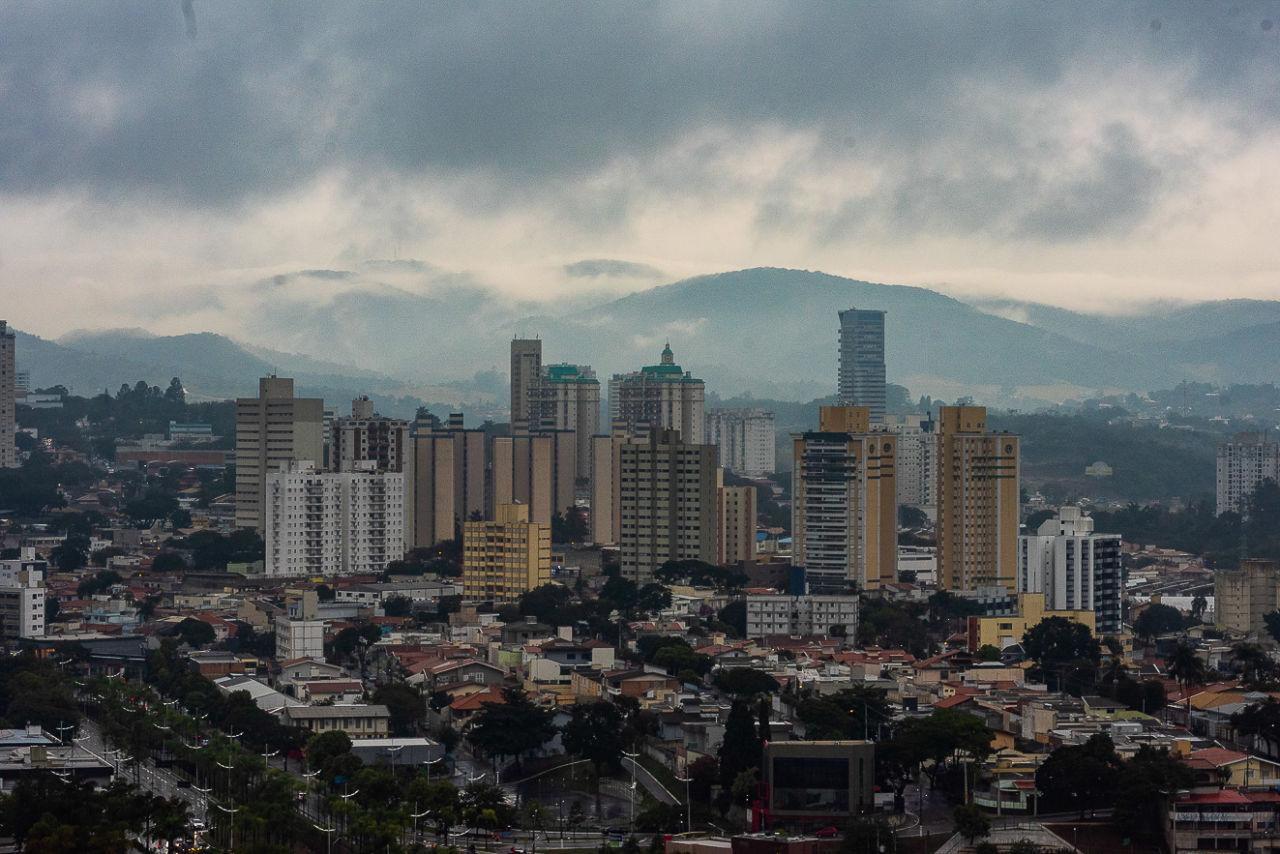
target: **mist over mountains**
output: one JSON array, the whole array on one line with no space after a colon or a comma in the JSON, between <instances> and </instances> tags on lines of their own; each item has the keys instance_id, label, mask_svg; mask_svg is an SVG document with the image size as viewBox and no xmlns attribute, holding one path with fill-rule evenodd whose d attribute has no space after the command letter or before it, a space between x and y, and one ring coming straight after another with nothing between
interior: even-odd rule
<instances>
[{"instance_id":1,"label":"mist over mountains","mask_svg":"<svg viewBox=\"0 0 1280 854\"><path fill-rule=\"evenodd\" d=\"M920 394L951 399L965 394L992 405L1031 407L1108 391L1143 391L1187 381L1271 382L1280 370L1280 301L1233 300L1187 305L1155 305L1141 315L1098 315L1009 300L959 300L926 288L863 282L812 271L760 268L697 277L611 299L596 291L543 304L516 303L463 277L447 277L417 262L397 262L398 283L385 282L387 270L314 270L278 277L242 292L235 307L244 327L236 339L207 332L161 337L137 329L76 331L55 342L19 333L18 360L37 388L60 383L83 395L143 379L161 386L176 374L196 398L219 398L252 393L258 376L272 371L296 377L304 394L322 394L338 410L356 393L371 393L385 413L407 415L420 403L502 417L509 338L536 335L544 339L544 360L591 364L601 378L653 362L668 339L679 362L722 397L741 396L805 401L832 393L836 378L838 310L852 306L885 310L888 378ZM413 276L429 277L436 288L424 292L408 285Z\"/></svg>"}]
</instances>

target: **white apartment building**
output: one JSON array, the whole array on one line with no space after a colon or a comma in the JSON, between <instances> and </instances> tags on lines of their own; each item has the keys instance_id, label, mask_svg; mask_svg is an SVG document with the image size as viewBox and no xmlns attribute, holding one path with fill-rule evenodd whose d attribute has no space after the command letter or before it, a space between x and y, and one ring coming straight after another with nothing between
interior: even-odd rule
<instances>
[{"instance_id":1,"label":"white apartment building","mask_svg":"<svg viewBox=\"0 0 1280 854\"><path fill-rule=\"evenodd\" d=\"M0 637L6 640L43 637L46 633L45 616L46 591L44 581L47 562L34 559L34 550L27 549L23 558L0 561Z\"/></svg>"},{"instance_id":2,"label":"white apartment building","mask_svg":"<svg viewBox=\"0 0 1280 854\"><path fill-rule=\"evenodd\" d=\"M15 345L16 335L8 329L6 321L0 320L0 467L14 467L18 465L15 441L16 427L16 408L17 378Z\"/></svg>"},{"instance_id":3,"label":"white apartment building","mask_svg":"<svg viewBox=\"0 0 1280 854\"><path fill-rule=\"evenodd\" d=\"M287 471L269 473L266 480L266 550L265 571L268 576L332 576L382 572L390 561L399 559L405 554L405 520L404 473L376 471L375 462L356 463L360 470L322 473L310 462L292 463Z\"/></svg>"},{"instance_id":4,"label":"white apartment building","mask_svg":"<svg viewBox=\"0 0 1280 854\"><path fill-rule=\"evenodd\" d=\"M887 429L898 437L896 466L897 494L898 504L915 507L927 511L931 516L936 510L936 489L938 444L932 421L926 415L904 415L900 416L886 416L885 423Z\"/></svg>"},{"instance_id":5,"label":"white apartment building","mask_svg":"<svg viewBox=\"0 0 1280 854\"><path fill-rule=\"evenodd\" d=\"M1229 441L1218 445L1216 465L1216 513L1220 515L1228 511L1243 513L1247 510L1248 500L1259 484L1268 479L1280 481L1280 443L1268 440L1265 433L1250 432L1237 434Z\"/></svg>"},{"instance_id":6,"label":"white apartment building","mask_svg":"<svg viewBox=\"0 0 1280 854\"><path fill-rule=\"evenodd\" d=\"M279 663L302 658L314 658L322 661L324 654L324 621L313 619L291 619L278 617L275 621L276 645L276 658Z\"/></svg>"},{"instance_id":7,"label":"white apartment building","mask_svg":"<svg viewBox=\"0 0 1280 854\"><path fill-rule=\"evenodd\" d=\"M743 477L756 478L767 476L775 471L776 435L773 413L760 409L712 409L705 413L705 443L718 446L721 466Z\"/></svg>"},{"instance_id":8,"label":"white apartment building","mask_svg":"<svg viewBox=\"0 0 1280 854\"><path fill-rule=\"evenodd\" d=\"M857 628L859 597L842 595L813 595L793 596L778 594L748 595L746 599L747 637L754 639L774 635L790 636L827 635L832 626L843 626L848 637L854 637Z\"/></svg>"},{"instance_id":9,"label":"white apartment building","mask_svg":"<svg viewBox=\"0 0 1280 854\"><path fill-rule=\"evenodd\" d=\"M1017 593L1044 593L1046 610L1089 610L1095 613L1096 632L1100 635L1115 634L1121 630L1121 611L1124 585L1121 558L1121 539L1119 535L1094 533L1094 521L1077 507L1067 506L1059 509L1057 517L1043 522L1034 535L1019 536L1019 561Z\"/></svg>"}]
</instances>

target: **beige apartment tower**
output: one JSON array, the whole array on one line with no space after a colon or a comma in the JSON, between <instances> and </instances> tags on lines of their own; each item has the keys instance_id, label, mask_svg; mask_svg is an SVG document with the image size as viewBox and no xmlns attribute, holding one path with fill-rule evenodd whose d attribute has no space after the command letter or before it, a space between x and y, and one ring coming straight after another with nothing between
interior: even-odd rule
<instances>
[{"instance_id":1,"label":"beige apartment tower","mask_svg":"<svg viewBox=\"0 0 1280 854\"><path fill-rule=\"evenodd\" d=\"M467 521L463 528L463 592L466 600L504 602L515 600L523 593L550 582L551 573L551 535L549 526L529 521L528 506L518 504L502 504L496 508L493 521Z\"/></svg>"},{"instance_id":2,"label":"beige apartment tower","mask_svg":"<svg viewBox=\"0 0 1280 854\"><path fill-rule=\"evenodd\" d=\"M674 355L668 342L661 354L659 364L646 366L635 372L614 375L609 382L608 395L609 416L611 424L623 424L630 435L639 435L645 428L678 430L683 441L693 444L705 439L705 386L703 380L694 377L674 362Z\"/></svg>"},{"instance_id":3,"label":"beige apartment tower","mask_svg":"<svg viewBox=\"0 0 1280 854\"><path fill-rule=\"evenodd\" d=\"M1234 634L1268 639L1264 616L1273 611L1280 610L1280 565L1270 560L1244 560L1238 569L1218 570L1214 571L1215 625Z\"/></svg>"},{"instance_id":4,"label":"beige apartment tower","mask_svg":"<svg viewBox=\"0 0 1280 854\"><path fill-rule=\"evenodd\" d=\"M940 585L947 590L973 591L982 588L1000 587L1012 593L1017 584L1020 486L1019 438L1012 434L991 432L987 428L985 407L974 406L943 406L938 420L937 489L937 562Z\"/></svg>"},{"instance_id":5,"label":"beige apartment tower","mask_svg":"<svg viewBox=\"0 0 1280 854\"><path fill-rule=\"evenodd\" d=\"M484 518L486 509L486 437L484 431L464 429L462 413L453 413L443 425L434 419L417 421L406 468L408 483L406 500L408 521L408 548L429 547L454 538L465 520Z\"/></svg>"},{"instance_id":6,"label":"beige apartment tower","mask_svg":"<svg viewBox=\"0 0 1280 854\"><path fill-rule=\"evenodd\" d=\"M530 435L494 438L492 448L493 463L491 476L490 517L496 516L497 508L506 504L520 503L527 506L530 521L548 526L554 513L563 513L575 503L577 435L573 430L546 430Z\"/></svg>"},{"instance_id":7,"label":"beige apartment tower","mask_svg":"<svg viewBox=\"0 0 1280 854\"><path fill-rule=\"evenodd\" d=\"M15 440L16 432L16 394L17 390L16 373L16 336L7 326L7 322L0 319L0 468L10 468L18 466Z\"/></svg>"},{"instance_id":8,"label":"beige apartment tower","mask_svg":"<svg viewBox=\"0 0 1280 854\"><path fill-rule=\"evenodd\" d=\"M818 430L793 436L792 508L793 564L804 567L808 593L846 593L850 588L871 589L896 580L897 525L896 478L896 436L871 429L871 408L864 406L825 406L820 409Z\"/></svg>"},{"instance_id":9,"label":"beige apartment tower","mask_svg":"<svg viewBox=\"0 0 1280 854\"><path fill-rule=\"evenodd\" d=\"M613 545L617 543L620 524L619 494L621 447L628 440L622 435L598 435L592 437L591 448L593 458L590 500L590 525L592 541L597 545Z\"/></svg>"},{"instance_id":10,"label":"beige apartment tower","mask_svg":"<svg viewBox=\"0 0 1280 854\"><path fill-rule=\"evenodd\" d=\"M721 486L718 491L718 536L717 563L721 565L731 565L753 561L755 556L756 491L754 486Z\"/></svg>"},{"instance_id":11,"label":"beige apartment tower","mask_svg":"<svg viewBox=\"0 0 1280 854\"><path fill-rule=\"evenodd\" d=\"M526 339L516 338L511 341L510 350L510 417L512 433L527 430L530 423L529 403L530 393L540 378L542 361L542 342L538 339Z\"/></svg>"},{"instance_id":12,"label":"beige apartment tower","mask_svg":"<svg viewBox=\"0 0 1280 854\"><path fill-rule=\"evenodd\" d=\"M260 378L258 397L236 400L236 527L264 532L266 517L265 496L267 475L273 472L287 471L291 462L309 462L320 467L324 461L324 403L320 398L295 398L293 379L273 376Z\"/></svg>"},{"instance_id":13,"label":"beige apartment tower","mask_svg":"<svg viewBox=\"0 0 1280 854\"><path fill-rule=\"evenodd\" d=\"M620 523L618 534L622 576L642 584L651 581L656 570L668 561L693 559L715 564L718 555L717 514L717 494L722 484L716 445L684 443L676 430L655 430L645 440L623 443L619 450L620 465L618 490Z\"/></svg>"}]
</instances>

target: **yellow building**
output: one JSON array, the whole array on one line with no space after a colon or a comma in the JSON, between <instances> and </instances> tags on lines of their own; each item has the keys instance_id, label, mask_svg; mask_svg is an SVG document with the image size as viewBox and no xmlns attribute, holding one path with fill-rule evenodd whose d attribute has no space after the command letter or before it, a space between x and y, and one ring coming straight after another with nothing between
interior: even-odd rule
<instances>
[{"instance_id":1,"label":"yellow building","mask_svg":"<svg viewBox=\"0 0 1280 854\"><path fill-rule=\"evenodd\" d=\"M551 547L550 526L529 522L529 508L522 504L503 504L495 507L495 521L467 521L463 528L463 585L465 598L474 601L513 601L521 594L550 581Z\"/></svg>"},{"instance_id":2,"label":"yellow building","mask_svg":"<svg viewBox=\"0 0 1280 854\"><path fill-rule=\"evenodd\" d=\"M792 514L793 564L804 567L810 593L845 593L849 587L876 589L883 583L897 581L896 435L872 431L868 407L822 406L820 410L818 431L792 435L794 457Z\"/></svg>"},{"instance_id":3,"label":"yellow building","mask_svg":"<svg viewBox=\"0 0 1280 854\"><path fill-rule=\"evenodd\" d=\"M938 429L937 488L937 566L941 586L948 590L971 590L999 586L1010 592L1015 591L1018 563L1019 500L1019 437L1009 434L988 432L986 422L986 408L973 406L942 406Z\"/></svg>"},{"instance_id":4,"label":"yellow building","mask_svg":"<svg viewBox=\"0 0 1280 854\"><path fill-rule=\"evenodd\" d=\"M973 652L988 644L999 649L1021 642L1027 630L1035 626L1045 619L1059 617L1084 625L1093 633L1095 629L1095 613L1090 610L1049 610L1045 608L1045 598L1043 593L1024 593L1017 596L1019 615L1007 616L970 617L968 621L968 647Z\"/></svg>"}]
</instances>

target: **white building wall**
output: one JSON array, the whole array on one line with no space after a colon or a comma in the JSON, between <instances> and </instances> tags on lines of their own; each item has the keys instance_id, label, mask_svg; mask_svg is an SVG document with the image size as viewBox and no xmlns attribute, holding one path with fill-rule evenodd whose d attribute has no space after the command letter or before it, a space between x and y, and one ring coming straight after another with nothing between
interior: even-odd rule
<instances>
[{"instance_id":1,"label":"white building wall","mask_svg":"<svg viewBox=\"0 0 1280 854\"><path fill-rule=\"evenodd\" d=\"M720 450L720 464L741 476L754 478L763 477L775 471L776 451L776 433L773 413L758 409L719 409L708 411L705 416L705 443L717 445Z\"/></svg>"},{"instance_id":2,"label":"white building wall","mask_svg":"<svg viewBox=\"0 0 1280 854\"><path fill-rule=\"evenodd\" d=\"M850 638L856 633L859 601L858 596L820 595L790 596L784 595L757 595L746 597L747 619L747 637L757 638L773 635L826 635L832 625L844 625Z\"/></svg>"},{"instance_id":3,"label":"white building wall","mask_svg":"<svg viewBox=\"0 0 1280 854\"><path fill-rule=\"evenodd\" d=\"M307 657L324 659L324 620L305 620L277 619L275 623L277 650L277 660L282 662L288 660Z\"/></svg>"},{"instance_id":4,"label":"white building wall","mask_svg":"<svg viewBox=\"0 0 1280 854\"><path fill-rule=\"evenodd\" d=\"M1094 533L1092 520L1075 507L1062 507L1056 518L1045 521L1034 535L1019 536L1018 592L1045 594L1045 608L1052 610L1087 610L1096 612L1099 633L1119 632L1120 597L1123 589L1119 559L1119 536Z\"/></svg>"},{"instance_id":5,"label":"white building wall","mask_svg":"<svg viewBox=\"0 0 1280 854\"><path fill-rule=\"evenodd\" d=\"M937 436L926 416L910 415L901 417L886 416L886 427L898 437L896 467L897 500L899 504L930 510L936 508L936 488Z\"/></svg>"},{"instance_id":6,"label":"white building wall","mask_svg":"<svg viewBox=\"0 0 1280 854\"><path fill-rule=\"evenodd\" d=\"M0 635L7 639L44 637L46 633L46 591L44 580L45 562L27 559L0 560Z\"/></svg>"},{"instance_id":7,"label":"white building wall","mask_svg":"<svg viewBox=\"0 0 1280 854\"><path fill-rule=\"evenodd\" d=\"M1237 434L1231 441L1220 444L1217 451L1216 472L1216 512L1220 515L1229 511L1242 513L1246 510L1248 499L1259 484L1267 479L1280 481L1280 443L1268 441L1260 434Z\"/></svg>"},{"instance_id":8,"label":"white building wall","mask_svg":"<svg viewBox=\"0 0 1280 854\"><path fill-rule=\"evenodd\" d=\"M403 473L362 471L342 472L318 472L310 463L298 463L287 471L268 474L266 494L266 575L273 576L347 575L382 572L390 561L400 559L405 551L405 477Z\"/></svg>"}]
</instances>

